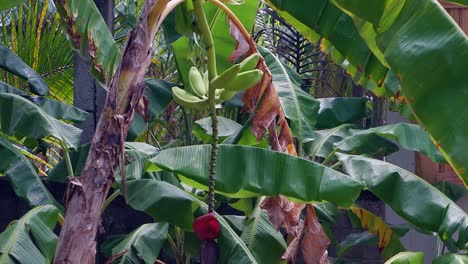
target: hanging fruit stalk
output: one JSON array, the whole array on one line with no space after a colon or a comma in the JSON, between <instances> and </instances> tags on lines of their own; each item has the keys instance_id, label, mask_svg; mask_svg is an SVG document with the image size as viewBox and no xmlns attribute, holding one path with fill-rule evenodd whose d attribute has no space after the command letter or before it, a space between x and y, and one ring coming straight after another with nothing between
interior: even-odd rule
<instances>
[{"instance_id":1,"label":"hanging fruit stalk","mask_svg":"<svg viewBox=\"0 0 468 264\"><path fill-rule=\"evenodd\" d=\"M198 27L206 49L208 65L208 73L202 74L196 67L192 67L189 72L189 84L193 93L191 93L178 87L173 87L172 91L174 99L179 105L189 109L199 109L197 110L209 109L212 123L212 134L211 153L209 171L208 213L197 218L194 222L193 227L195 233L200 240L204 241L201 251L201 257L202 263L216 263L218 256L218 247L215 241L219 234L220 230L220 225L214 213L215 201L215 185L218 135L216 107L225 100L229 100L237 93L247 89L257 84L261 79L263 75L262 71L255 69L259 59L259 54L254 54L250 56L242 62L231 67L218 76L217 72L215 48L210 29L202 5L201 0L193 0L195 15L198 23Z\"/></svg>"}]
</instances>

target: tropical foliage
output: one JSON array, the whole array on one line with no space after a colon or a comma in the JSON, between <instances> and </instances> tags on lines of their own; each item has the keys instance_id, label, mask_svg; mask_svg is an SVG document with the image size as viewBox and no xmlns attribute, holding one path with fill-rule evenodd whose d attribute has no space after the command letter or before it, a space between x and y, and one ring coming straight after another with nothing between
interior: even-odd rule
<instances>
[{"instance_id":1,"label":"tropical foliage","mask_svg":"<svg viewBox=\"0 0 468 264\"><path fill-rule=\"evenodd\" d=\"M69 1L25 0L0 4L2 35L0 66L3 70L0 85L0 176L7 179L16 195L29 203L31 210L0 233L0 263L94 262L101 214L121 195L129 207L153 217L154 223L147 223L124 235L107 237L96 253L112 263L155 263L160 259L184 263L271 263L294 262L300 257L307 263L345 262L347 251L353 246L374 244L388 263L423 263L423 252L407 252L399 239L410 229L437 237L449 252L434 259L434 263L465 263L468 246L468 215L455 201L466 193L468 154L468 111L465 106L467 83L468 39L436 1L326 1L272 0L267 2L287 21L306 39L319 42L321 51L369 92L400 104L415 116L415 124L395 124L369 128L363 120L372 114L372 103L365 97L315 98L312 91L302 89L302 76L271 48L258 45L250 35L255 25L259 3L254 0L237 1L193 0L121 1L115 8L115 39L92 0ZM72 59L73 49L90 59L90 72L109 92L92 144L80 145L81 130L72 125L84 121L89 113L72 106L68 94L73 90ZM381 160L401 148L419 152L437 162L450 164L466 187L443 185L437 188L410 172ZM359 196L369 191L409 223L404 232L359 205ZM219 234L211 241L199 241L193 224L208 214L217 219ZM337 242L329 228L339 217L346 217L363 231ZM65 207L50 192L43 181L68 182ZM330 243L337 249L337 256L327 256ZM61 54L52 60L46 54L54 52ZM61 230L58 238L55 227L58 222ZM147 69L156 65L160 69L153 71Z\"/></svg>"}]
</instances>

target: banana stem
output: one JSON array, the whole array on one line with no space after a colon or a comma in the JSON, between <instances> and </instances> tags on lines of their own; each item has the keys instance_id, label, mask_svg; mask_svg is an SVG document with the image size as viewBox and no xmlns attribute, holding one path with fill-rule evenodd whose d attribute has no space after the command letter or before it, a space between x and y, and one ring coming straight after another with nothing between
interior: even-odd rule
<instances>
[{"instance_id":1,"label":"banana stem","mask_svg":"<svg viewBox=\"0 0 468 264\"><path fill-rule=\"evenodd\" d=\"M72 165L69 153L69 150L66 144L62 141L60 141L60 142L62 149L63 153L64 151L64 156L66 163L67 170L69 175L67 176L71 177L74 177L73 173L74 174Z\"/></svg>"},{"instance_id":2,"label":"banana stem","mask_svg":"<svg viewBox=\"0 0 468 264\"><path fill-rule=\"evenodd\" d=\"M218 122L216 112L215 94L216 88L209 86L208 99L212 124L212 135L211 154L209 172L209 180L208 203L208 209L209 213L213 212L215 203L215 184L216 168L217 152L218 130L217 126ZM217 75L215 47L212 36L201 1L202 0L193 0L194 8L194 12L197 18L199 27L205 46L207 52L208 66L208 75L210 83Z\"/></svg>"}]
</instances>

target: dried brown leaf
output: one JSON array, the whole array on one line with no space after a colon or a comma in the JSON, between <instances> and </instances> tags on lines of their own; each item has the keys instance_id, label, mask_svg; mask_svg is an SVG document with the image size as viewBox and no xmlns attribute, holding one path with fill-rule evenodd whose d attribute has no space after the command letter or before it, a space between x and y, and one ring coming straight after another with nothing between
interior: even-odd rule
<instances>
[{"instance_id":1,"label":"dried brown leaf","mask_svg":"<svg viewBox=\"0 0 468 264\"><path fill-rule=\"evenodd\" d=\"M287 232L293 238L282 258L290 262L294 262L299 246L301 246L302 252L307 259L306 263L328 263L327 250L329 241L327 237L319 223L312 206L308 205L305 229L299 217L305 205L288 201L286 197L281 196L277 197L268 197L261 205L262 209L266 212L274 226L278 229L284 224ZM263 137L267 130L269 131L269 137L272 149L293 155L297 155L290 129L284 114L282 110L278 94L272 80L272 75L267 66L262 56L256 67L264 72L262 80L253 87L246 91L243 98L244 106L242 111L254 113L252 121L252 133L259 139ZM236 47L229 58L232 61L244 56L248 56L254 53L258 53L254 40L246 33L245 29L239 29L237 24L230 20L230 34L236 41Z\"/></svg>"},{"instance_id":2,"label":"dried brown leaf","mask_svg":"<svg viewBox=\"0 0 468 264\"><path fill-rule=\"evenodd\" d=\"M305 227L303 231L303 235L301 243L301 248L304 259L307 264L329 264L327 249L330 243L330 242L327 236L319 222L318 218L312 205L307 205L305 224Z\"/></svg>"}]
</instances>

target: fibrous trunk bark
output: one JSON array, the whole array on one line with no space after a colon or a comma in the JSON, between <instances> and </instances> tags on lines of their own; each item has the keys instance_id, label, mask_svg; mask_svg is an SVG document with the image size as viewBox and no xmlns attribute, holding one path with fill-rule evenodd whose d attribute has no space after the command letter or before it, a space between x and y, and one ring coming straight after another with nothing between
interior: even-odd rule
<instances>
[{"instance_id":1,"label":"fibrous trunk bark","mask_svg":"<svg viewBox=\"0 0 468 264\"><path fill-rule=\"evenodd\" d=\"M150 52L151 42L156 30L162 11L169 0L146 0L140 23L136 28L129 33L124 51L122 53L122 61L110 84L104 107L95 132L85 166L80 177L71 178L67 192L66 211L65 221L62 227L56 252L54 263L94 263L96 252L96 235L101 225L101 208L107 196L114 179L114 172L120 161L124 162L122 158L124 141L135 112L135 108L142 96L145 87L143 80L151 58Z\"/></svg>"}]
</instances>

